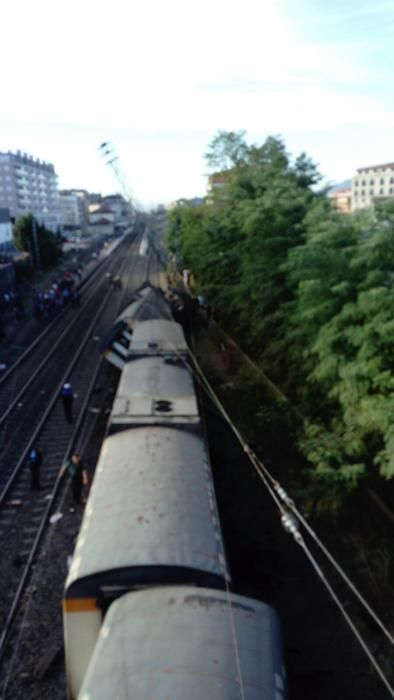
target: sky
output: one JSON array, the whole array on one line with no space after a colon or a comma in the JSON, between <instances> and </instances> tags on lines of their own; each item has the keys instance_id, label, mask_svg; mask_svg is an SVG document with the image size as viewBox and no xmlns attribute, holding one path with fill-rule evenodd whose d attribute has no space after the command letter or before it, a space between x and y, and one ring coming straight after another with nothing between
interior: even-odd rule
<instances>
[{"instance_id":1,"label":"sky","mask_svg":"<svg viewBox=\"0 0 394 700\"><path fill-rule=\"evenodd\" d=\"M0 151L19 150L54 164L61 188L82 188L107 194L120 190L115 176L98 151L101 142L110 142L136 202L144 207L205 194L208 170L203 154L218 130L246 130L248 143L262 144L269 135L281 135L291 156L304 152L317 164L325 182L335 183L350 178L358 167L394 161L394 0L214 0L146 0L137 3L132 0L1 0L0 77Z\"/></svg>"}]
</instances>

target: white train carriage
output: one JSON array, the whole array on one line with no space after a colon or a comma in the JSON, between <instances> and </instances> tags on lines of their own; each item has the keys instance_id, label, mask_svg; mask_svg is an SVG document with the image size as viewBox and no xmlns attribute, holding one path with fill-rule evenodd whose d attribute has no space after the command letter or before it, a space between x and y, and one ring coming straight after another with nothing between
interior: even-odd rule
<instances>
[{"instance_id":1,"label":"white train carriage","mask_svg":"<svg viewBox=\"0 0 394 700\"><path fill-rule=\"evenodd\" d=\"M100 345L100 350L109 362L122 370L129 357L129 349L132 342L134 354L150 354L168 352L186 355L188 350L181 326L173 320L170 307L160 290L149 285L147 285L136 292L135 298L122 312L115 321L113 326L106 335Z\"/></svg>"},{"instance_id":2,"label":"white train carriage","mask_svg":"<svg viewBox=\"0 0 394 700\"><path fill-rule=\"evenodd\" d=\"M127 307L126 306L117 319L117 321L121 321L132 322L137 319L144 320L151 318L172 320L171 310L168 303L160 289L154 287L148 284L136 291L133 299Z\"/></svg>"},{"instance_id":3,"label":"white train carriage","mask_svg":"<svg viewBox=\"0 0 394 700\"><path fill-rule=\"evenodd\" d=\"M276 612L269 606L242 596L203 588L167 587L136 592L123 596L111 605L102 627L99 640L88 669L78 700L131 700L141 700L165 698L195 700L284 700L286 693L286 681L283 661L280 625Z\"/></svg>"},{"instance_id":4,"label":"white train carriage","mask_svg":"<svg viewBox=\"0 0 394 700\"><path fill-rule=\"evenodd\" d=\"M187 363L187 347L181 327L160 311L160 318L151 318L164 298L148 286L117 321L105 346L107 359L123 369L110 420L65 588L64 607L65 648L69 695L73 700L77 698L93 653L94 657L81 695L84 699L148 697L160 686L160 696L220 699L238 698L231 644L235 620L239 619L240 649L234 647L241 656L250 699L263 698L281 700L280 646L276 614L265 605L229 594L229 577L211 473L192 378ZM160 676L166 676L167 652L172 663L184 659L185 668L177 666L175 685L161 683ZM119 649L121 633L130 649ZM131 693L121 694L122 677ZM101 627L104 637L95 651ZM220 664L221 671L215 675L215 664ZM125 664L124 670L117 664L122 658ZM104 668L106 680L99 675Z\"/></svg>"},{"instance_id":5,"label":"white train carriage","mask_svg":"<svg viewBox=\"0 0 394 700\"><path fill-rule=\"evenodd\" d=\"M188 349L181 326L175 322L165 319L152 319L141 321L135 321L132 326L119 319L101 348L107 360L112 364L122 370L127 362L137 356L147 356L171 354L175 357L186 357Z\"/></svg>"},{"instance_id":6,"label":"white train carriage","mask_svg":"<svg viewBox=\"0 0 394 700\"><path fill-rule=\"evenodd\" d=\"M203 440L199 435L165 426L143 426L120 431L106 438L102 450L66 584L64 602L64 625L67 674L72 697L76 697L96 642L106 608L118 595L142 586L184 583L223 589L229 579L210 468Z\"/></svg>"},{"instance_id":7,"label":"white train carriage","mask_svg":"<svg viewBox=\"0 0 394 700\"><path fill-rule=\"evenodd\" d=\"M198 430L201 425L192 375L186 363L171 356L156 355L149 357L138 357L126 363L123 370L112 409L111 420L109 431L110 434L133 425L150 424L163 424L175 426L183 426L187 429Z\"/></svg>"}]
</instances>

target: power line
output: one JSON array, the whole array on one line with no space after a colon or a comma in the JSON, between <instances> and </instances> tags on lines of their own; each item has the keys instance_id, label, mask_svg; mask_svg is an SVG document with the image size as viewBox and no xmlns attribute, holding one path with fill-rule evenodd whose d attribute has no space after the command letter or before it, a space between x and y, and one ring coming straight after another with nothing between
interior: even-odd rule
<instances>
[{"instance_id":1,"label":"power line","mask_svg":"<svg viewBox=\"0 0 394 700\"><path fill-rule=\"evenodd\" d=\"M293 535L295 540L303 550L316 572L323 582L330 595L338 607L360 645L368 657L379 676L394 699L394 690L372 653L348 614L345 610L341 602L308 548L299 530L300 521L341 576L392 644L394 640L391 634L354 585L297 509L293 501L286 492L270 473L266 466L261 462L247 443L227 413L205 376L198 362L191 349L189 347L189 353L195 369L193 373L233 431L276 504L281 514L281 521L287 532Z\"/></svg>"}]
</instances>

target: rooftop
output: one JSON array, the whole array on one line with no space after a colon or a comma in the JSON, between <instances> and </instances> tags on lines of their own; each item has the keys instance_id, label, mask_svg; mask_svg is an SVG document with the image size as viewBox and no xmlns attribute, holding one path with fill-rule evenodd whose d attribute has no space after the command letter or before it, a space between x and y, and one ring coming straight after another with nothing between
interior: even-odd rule
<instances>
[{"instance_id":1,"label":"rooftop","mask_svg":"<svg viewBox=\"0 0 394 700\"><path fill-rule=\"evenodd\" d=\"M329 189L328 194L330 196L341 192L345 192L351 189L351 180L347 180L342 182L335 185Z\"/></svg>"},{"instance_id":2,"label":"rooftop","mask_svg":"<svg viewBox=\"0 0 394 700\"><path fill-rule=\"evenodd\" d=\"M364 172L369 170L388 169L394 169L394 163L392 162L390 163L381 164L375 165L367 166L357 169L358 174L359 173Z\"/></svg>"},{"instance_id":3,"label":"rooftop","mask_svg":"<svg viewBox=\"0 0 394 700\"><path fill-rule=\"evenodd\" d=\"M10 151L6 152L0 152L0 159L4 162L10 162L16 165L28 165L38 167L49 172L55 173L54 165L38 158L37 159L27 153L23 153L18 149L14 154Z\"/></svg>"}]
</instances>

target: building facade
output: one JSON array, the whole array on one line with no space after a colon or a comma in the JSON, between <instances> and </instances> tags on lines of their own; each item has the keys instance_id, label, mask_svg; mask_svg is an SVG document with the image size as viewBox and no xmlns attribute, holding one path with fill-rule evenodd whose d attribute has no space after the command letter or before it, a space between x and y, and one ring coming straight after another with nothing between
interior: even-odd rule
<instances>
[{"instance_id":1,"label":"building facade","mask_svg":"<svg viewBox=\"0 0 394 700\"><path fill-rule=\"evenodd\" d=\"M130 222L132 214L132 208L129 202L120 194L115 194L113 195L108 195L103 198L103 204L111 209L114 214L115 218L115 225L120 226L127 226Z\"/></svg>"},{"instance_id":2,"label":"building facade","mask_svg":"<svg viewBox=\"0 0 394 700\"><path fill-rule=\"evenodd\" d=\"M59 216L57 182L57 176L52 164L42 161L19 151L15 153L9 152L0 152L0 207L8 208L13 219L32 213L36 219L52 231L56 231L59 223Z\"/></svg>"},{"instance_id":3,"label":"building facade","mask_svg":"<svg viewBox=\"0 0 394 700\"><path fill-rule=\"evenodd\" d=\"M12 225L11 222L9 209L4 208L0 208L0 251L5 251L13 247L12 245L13 237Z\"/></svg>"},{"instance_id":4,"label":"building facade","mask_svg":"<svg viewBox=\"0 0 394 700\"><path fill-rule=\"evenodd\" d=\"M352 211L368 208L372 206L377 202L389 199L394 199L394 163L380 164L357 169L357 173L352 180Z\"/></svg>"},{"instance_id":5,"label":"building facade","mask_svg":"<svg viewBox=\"0 0 394 700\"><path fill-rule=\"evenodd\" d=\"M89 191L82 189L72 189L66 191L77 196L78 202L80 224L80 228L83 235L87 233L88 219Z\"/></svg>"},{"instance_id":6,"label":"building facade","mask_svg":"<svg viewBox=\"0 0 394 700\"><path fill-rule=\"evenodd\" d=\"M76 193L66 190L59 190L59 198L60 226L63 231L74 231L81 230L81 222L80 201Z\"/></svg>"},{"instance_id":7,"label":"building facade","mask_svg":"<svg viewBox=\"0 0 394 700\"><path fill-rule=\"evenodd\" d=\"M351 181L349 180L341 183L330 189L328 193L329 198L333 207L339 211L347 214L351 213L352 209L352 194Z\"/></svg>"},{"instance_id":8,"label":"building facade","mask_svg":"<svg viewBox=\"0 0 394 700\"><path fill-rule=\"evenodd\" d=\"M94 236L99 234L102 235L113 235L115 231L115 216L111 209L108 206L104 205L99 206L95 204L91 204L89 207L89 218L88 233Z\"/></svg>"}]
</instances>

